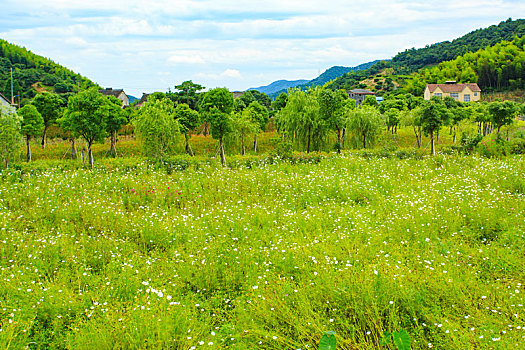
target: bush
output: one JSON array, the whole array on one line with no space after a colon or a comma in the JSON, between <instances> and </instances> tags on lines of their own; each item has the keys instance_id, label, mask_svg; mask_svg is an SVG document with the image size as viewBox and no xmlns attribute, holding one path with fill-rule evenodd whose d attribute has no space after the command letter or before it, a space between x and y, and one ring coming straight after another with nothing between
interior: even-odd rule
<instances>
[{"instance_id":1,"label":"bush","mask_svg":"<svg viewBox=\"0 0 525 350\"><path fill-rule=\"evenodd\" d=\"M467 134L463 133L461 139L461 144L463 148L463 150L466 154L470 154L477 146L483 139L482 135L477 133L473 134Z\"/></svg>"}]
</instances>

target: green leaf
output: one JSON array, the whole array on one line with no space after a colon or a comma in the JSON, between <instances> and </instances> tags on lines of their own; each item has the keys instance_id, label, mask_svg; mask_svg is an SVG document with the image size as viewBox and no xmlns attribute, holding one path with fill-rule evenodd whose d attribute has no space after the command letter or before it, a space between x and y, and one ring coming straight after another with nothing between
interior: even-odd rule
<instances>
[{"instance_id":1,"label":"green leaf","mask_svg":"<svg viewBox=\"0 0 525 350\"><path fill-rule=\"evenodd\" d=\"M335 350L336 348L336 341L335 334L337 334L333 331L328 331L326 332L325 332L321 339L319 343L319 350Z\"/></svg>"},{"instance_id":2,"label":"green leaf","mask_svg":"<svg viewBox=\"0 0 525 350\"><path fill-rule=\"evenodd\" d=\"M380 345L384 346L389 344L390 342L390 338L392 335L392 334L386 331L383 334L382 338L380 340Z\"/></svg>"},{"instance_id":3,"label":"green leaf","mask_svg":"<svg viewBox=\"0 0 525 350\"><path fill-rule=\"evenodd\" d=\"M393 340L398 350L410 350L411 348L411 344L409 335L406 331L402 330L398 332L395 332L392 334L393 338Z\"/></svg>"}]
</instances>

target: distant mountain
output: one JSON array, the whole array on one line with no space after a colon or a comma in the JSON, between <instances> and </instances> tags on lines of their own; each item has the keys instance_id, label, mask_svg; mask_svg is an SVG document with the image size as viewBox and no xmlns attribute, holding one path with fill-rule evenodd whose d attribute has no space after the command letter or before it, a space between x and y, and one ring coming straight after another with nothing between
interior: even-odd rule
<instances>
[{"instance_id":1,"label":"distant mountain","mask_svg":"<svg viewBox=\"0 0 525 350\"><path fill-rule=\"evenodd\" d=\"M266 93L273 99L283 92L286 92L290 88L296 87L304 90L310 87L321 86L347 73L355 71L365 70L369 68L379 61L377 60L371 62L365 63L354 67L334 66L328 69L323 73L314 79L310 80L287 81L283 80L277 81L267 86L268 87L273 87L267 91L261 90L261 88L253 88L249 90L257 90ZM289 84L281 84L281 82L285 82Z\"/></svg>"},{"instance_id":2,"label":"distant mountain","mask_svg":"<svg viewBox=\"0 0 525 350\"><path fill-rule=\"evenodd\" d=\"M369 68L380 60L376 60L371 62L366 63L353 67L334 66L328 69L323 73L315 79L311 80L303 85L310 86L321 86L328 82L333 80L343 75L352 71L356 71L365 70Z\"/></svg>"},{"instance_id":3,"label":"distant mountain","mask_svg":"<svg viewBox=\"0 0 525 350\"><path fill-rule=\"evenodd\" d=\"M4 40L0 39L0 93L9 98L11 97L11 80L10 71L13 70L13 85L14 95L19 95L21 98L21 104L24 105L38 93L43 91L56 92L65 102L70 94L92 87L98 87L98 85L90 80L44 57L35 54L25 48L10 43Z\"/></svg>"},{"instance_id":4,"label":"distant mountain","mask_svg":"<svg viewBox=\"0 0 525 350\"><path fill-rule=\"evenodd\" d=\"M264 86L253 88L247 89L250 90L256 90L262 93L269 95L282 90L286 90L289 88L304 84L310 81L306 80L296 80L292 81L284 80L278 80L266 86Z\"/></svg>"},{"instance_id":5,"label":"distant mountain","mask_svg":"<svg viewBox=\"0 0 525 350\"><path fill-rule=\"evenodd\" d=\"M129 99L129 102L130 104L136 101L140 100L140 99L136 97L131 95L127 95Z\"/></svg>"}]
</instances>

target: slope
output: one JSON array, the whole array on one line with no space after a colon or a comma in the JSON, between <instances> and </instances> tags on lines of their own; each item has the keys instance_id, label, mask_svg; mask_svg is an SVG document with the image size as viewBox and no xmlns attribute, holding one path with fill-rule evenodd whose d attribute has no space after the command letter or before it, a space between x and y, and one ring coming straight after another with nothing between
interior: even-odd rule
<instances>
[{"instance_id":1,"label":"slope","mask_svg":"<svg viewBox=\"0 0 525 350\"><path fill-rule=\"evenodd\" d=\"M9 98L11 97L11 68L13 71L13 86L14 96L19 95L23 105L41 91L52 91L61 95L66 100L68 95L74 92L98 85L86 78L44 57L35 54L25 48L10 43L4 40L0 39L0 93Z\"/></svg>"}]
</instances>

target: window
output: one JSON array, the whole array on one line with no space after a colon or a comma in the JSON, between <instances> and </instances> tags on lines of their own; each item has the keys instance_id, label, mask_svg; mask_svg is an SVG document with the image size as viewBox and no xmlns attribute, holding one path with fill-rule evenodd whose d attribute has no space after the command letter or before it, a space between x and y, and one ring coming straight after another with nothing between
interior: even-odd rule
<instances>
[{"instance_id":1,"label":"window","mask_svg":"<svg viewBox=\"0 0 525 350\"><path fill-rule=\"evenodd\" d=\"M459 94L457 93L451 93L450 96L455 99L457 100L459 98Z\"/></svg>"},{"instance_id":2,"label":"window","mask_svg":"<svg viewBox=\"0 0 525 350\"><path fill-rule=\"evenodd\" d=\"M442 97L442 93L435 93L434 96Z\"/></svg>"},{"instance_id":3,"label":"window","mask_svg":"<svg viewBox=\"0 0 525 350\"><path fill-rule=\"evenodd\" d=\"M464 97L464 102L470 102L470 94L465 94Z\"/></svg>"},{"instance_id":4,"label":"window","mask_svg":"<svg viewBox=\"0 0 525 350\"><path fill-rule=\"evenodd\" d=\"M474 92L474 96L478 96L478 93L476 92Z\"/></svg>"}]
</instances>

